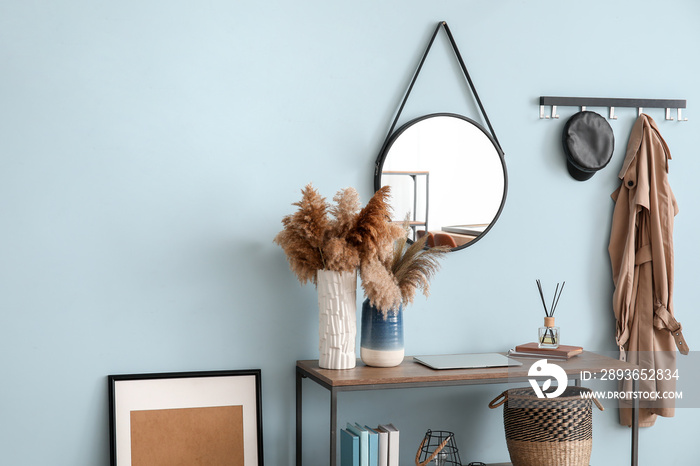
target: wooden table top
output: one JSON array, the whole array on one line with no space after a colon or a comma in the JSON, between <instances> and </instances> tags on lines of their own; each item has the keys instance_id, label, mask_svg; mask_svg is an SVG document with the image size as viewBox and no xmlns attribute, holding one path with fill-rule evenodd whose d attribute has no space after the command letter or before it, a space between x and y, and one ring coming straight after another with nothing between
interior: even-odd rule
<instances>
[{"instance_id":1,"label":"wooden table top","mask_svg":"<svg viewBox=\"0 0 700 466\"><path fill-rule=\"evenodd\" d=\"M297 360L297 369L303 374L328 387L350 387L385 388L397 384L468 384L508 382L509 379L527 379L529 367L538 359L534 358L513 358L523 363L522 366L508 367L435 370L414 361L412 356L407 356L400 365L389 368L381 368L366 366L358 359L356 368L340 370L321 369L317 360ZM550 359L550 362L560 365L571 378L578 378L582 371L590 371L593 375L605 369L633 369L639 367L633 364L591 352L586 351L567 360Z\"/></svg>"}]
</instances>

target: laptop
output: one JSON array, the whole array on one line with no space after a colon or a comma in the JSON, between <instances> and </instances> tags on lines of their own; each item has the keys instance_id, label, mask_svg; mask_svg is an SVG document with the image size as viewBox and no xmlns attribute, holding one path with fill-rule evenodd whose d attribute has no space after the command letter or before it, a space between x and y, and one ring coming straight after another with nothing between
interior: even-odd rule
<instances>
[{"instance_id":1,"label":"laptop","mask_svg":"<svg viewBox=\"0 0 700 466\"><path fill-rule=\"evenodd\" d=\"M521 362L509 358L503 354L495 353L471 353L467 354L437 355L418 356L414 356L413 360L434 369L440 370L447 369L458 369L481 368L497 367L522 366Z\"/></svg>"}]
</instances>

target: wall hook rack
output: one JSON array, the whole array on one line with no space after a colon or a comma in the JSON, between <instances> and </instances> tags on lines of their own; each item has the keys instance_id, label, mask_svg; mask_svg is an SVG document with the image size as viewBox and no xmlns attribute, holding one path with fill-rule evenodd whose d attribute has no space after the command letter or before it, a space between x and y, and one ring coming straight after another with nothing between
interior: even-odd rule
<instances>
[{"instance_id":1,"label":"wall hook rack","mask_svg":"<svg viewBox=\"0 0 700 466\"><path fill-rule=\"evenodd\" d=\"M540 96L539 115L540 119L558 119L557 106L569 106L580 107L583 112L588 106L593 107L609 107L609 119L615 120L619 118L615 114L615 108L620 107L637 108L639 116L642 113L644 108L665 108L665 120L675 120L671 115L671 109L676 109L677 115L677 121L688 121L688 118L683 118L681 110L686 108L686 100L676 99L651 99L617 98L575 97L566 97ZM551 115L545 115L545 106L551 106Z\"/></svg>"}]
</instances>

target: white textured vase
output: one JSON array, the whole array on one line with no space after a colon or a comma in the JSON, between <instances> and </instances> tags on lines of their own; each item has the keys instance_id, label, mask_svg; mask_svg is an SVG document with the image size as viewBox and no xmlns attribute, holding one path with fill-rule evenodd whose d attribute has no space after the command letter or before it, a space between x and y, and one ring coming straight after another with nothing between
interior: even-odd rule
<instances>
[{"instance_id":1,"label":"white textured vase","mask_svg":"<svg viewBox=\"0 0 700 466\"><path fill-rule=\"evenodd\" d=\"M357 331L356 314L357 271L343 272L320 270L317 273L317 283L319 314L319 367L326 369L347 369L354 368L356 364L355 344Z\"/></svg>"}]
</instances>

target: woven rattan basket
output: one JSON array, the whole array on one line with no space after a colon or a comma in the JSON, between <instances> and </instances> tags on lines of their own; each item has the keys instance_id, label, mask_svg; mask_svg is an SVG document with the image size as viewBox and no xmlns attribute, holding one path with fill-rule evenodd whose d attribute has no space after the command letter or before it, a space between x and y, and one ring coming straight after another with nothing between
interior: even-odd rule
<instances>
[{"instance_id":1,"label":"woven rattan basket","mask_svg":"<svg viewBox=\"0 0 700 466\"><path fill-rule=\"evenodd\" d=\"M591 391L586 388L570 386L557 398L538 398L531 387L506 390L488 404L493 409L504 404L503 414L506 440L512 464L516 466L589 466L592 446L592 412L591 401L595 402L599 409L604 409L596 399L582 397L580 393Z\"/></svg>"}]
</instances>

